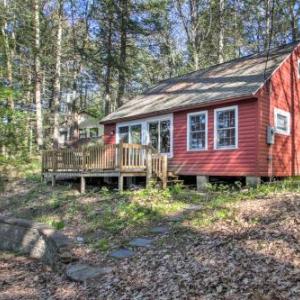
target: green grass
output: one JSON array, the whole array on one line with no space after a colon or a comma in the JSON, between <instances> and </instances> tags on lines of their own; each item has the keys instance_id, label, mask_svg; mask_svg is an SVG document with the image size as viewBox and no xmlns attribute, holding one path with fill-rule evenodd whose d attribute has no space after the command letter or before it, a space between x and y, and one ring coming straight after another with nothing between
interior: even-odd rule
<instances>
[{"instance_id":1,"label":"green grass","mask_svg":"<svg viewBox=\"0 0 300 300\"><path fill-rule=\"evenodd\" d=\"M105 252L109 250L110 248L110 247L109 243L107 239L99 239L101 240L97 240L93 245L93 248L96 250L98 250L102 252Z\"/></svg>"},{"instance_id":2,"label":"green grass","mask_svg":"<svg viewBox=\"0 0 300 300\"><path fill-rule=\"evenodd\" d=\"M106 251L114 244L122 243L131 236L145 234L152 224L161 223L169 216L183 213L187 204L198 204L202 207L201 211L184 213L182 221L177 222L176 227L191 226L198 229L204 227L209 226L218 221L230 220L235 221L235 210L232 203L270 196L273 193L300 191L298 182L290 180L274 184L261 185L257 188L243 188L237 183L231 186L219 185L209 185L206 194L183 188L180 184L164 190L153 188L131 191L126 191L122 193L112 192L104 188L99 192L91 192L86 195L80 195L71 187L57 185L54 190L48 185L41 183L29 181L30 191L21 198L17 195L7 201L0 202L0 209L11 212L16 217L27 218L44 223L58 230L63 229L68 226L78 227L86 237L93 249L97 251ZM253 223L259 222L253 218ZM101 237L99 240L99 232Z\"/></svg>"}]
</instances>

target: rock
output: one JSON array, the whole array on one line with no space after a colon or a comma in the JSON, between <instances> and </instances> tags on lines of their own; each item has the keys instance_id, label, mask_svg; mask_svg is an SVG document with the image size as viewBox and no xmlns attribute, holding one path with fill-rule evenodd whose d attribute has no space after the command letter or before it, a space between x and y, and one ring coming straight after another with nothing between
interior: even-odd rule
<instances>
[{"instance_id":1,"label":"rock","mask_svg":"<svg viewBox=\"0 0 300 300\"><path fill-rule=\"evenodd\" d=\"M70 280L78 282L83 282L96 277L112 272L112 268L108 267L96 267L85 264L71 264L73 265L69 265L66 269L66 275Z\"/></svg>"},{"instance_id":2,"label":"rock","mask_svg":"<svg viewBox=\"0 0 300 300\"><path fill-rule=\"evenodd\" d=\"M64 253L60 254L60 261L65 264L67 264L75 261L79 259L72 254L73 253L67 252L62 252Z\"/></svg>"},{"instance_id":3,"label":"rock","mask_svg":"<svg viewBox=\"0 0 300 300\"><path fill-rule=\"evenodd\" d=\"M129 242L130 247L131 246L138 247L151 247L152 245L151 246L153 239L145 238L137 238Z\"/></svg>"},{"instance_id":4,"label":"rock","mask_svg":"<svg viewBox=\"0 0 300 300\"><path fill-rule=\"evenodd\" d=\"M121 249L114 251L109 255L115 258L126 258L130 257L134 255L134 252L128 249Z\"/></svg>"},{"instance_id":5,"label":"rock","mask_svg":"<svg viewBox=\"0 0 300 300\"><path fill-rule=\"evenodd\" d=\"M158 233L162 234L169 233L169 228L165 226L158 226L156 227L152 227L150 230L150 232L154 233Z\"/></svg>"},{"instance_id":6,"label":"rock","mask_svg":"<svg viewBox=\"0 0 300 300\"><path fill-rule=\"evenodd\" d=\"M84 244L85 242L84 238L80 236L76 237L76 242L79 244Z\"/></svg>"},{"instance_id":7,"label":"rock","mask_svg":"<svg viewBox=\"0 0 300 300\"><path fill-rule=\"evenodd\" d=\"M202 209L202 206L200 205L192 205L192 204L188 206L185 208L185 210L190 211L198 211Z\"/></svg>"}]
</instances>

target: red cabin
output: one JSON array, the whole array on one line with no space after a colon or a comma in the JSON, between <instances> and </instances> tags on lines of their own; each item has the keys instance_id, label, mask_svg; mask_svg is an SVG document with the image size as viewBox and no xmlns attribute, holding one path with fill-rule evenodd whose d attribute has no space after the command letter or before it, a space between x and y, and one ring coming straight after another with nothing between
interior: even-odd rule
<instances>
[{"instance_id":1,"label":"red cabin","mask_svg":"<svg viewBox=\"0 0 300 300\"><path fill-rule=\"evenodd\" d=\"M162 81L141 95L131 100L101 121L105 125L104 138L106 144L123 142L137 144L151 144L158 152L168 154L168 170L178 175L190 175L197 176L197 182L199 187L208 181L210 176L245 177L248 184L257 184L262 177L282 177L300 175L300 70L299 66L300 49L298 44L294 43L272 49L267 53L260 53L237 59L178 77Z\"/></svg>"}]
</instances>

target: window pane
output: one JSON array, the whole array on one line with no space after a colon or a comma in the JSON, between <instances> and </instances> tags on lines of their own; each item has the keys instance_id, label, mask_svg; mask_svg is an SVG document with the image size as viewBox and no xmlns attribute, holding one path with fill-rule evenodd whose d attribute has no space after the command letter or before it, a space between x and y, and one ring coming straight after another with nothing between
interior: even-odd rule
<instances>
[{"instance_id":1,"label":"window pane","mask_svg":"<svg viewBox=\"0 0 300 300\"><path fill-rule=\"evenodd\" d=\"M90 137L93 138L98 137L98 128L90 128Z\"/></svg>"},{"instance_id":2,"label":"window pane","mask_svg":"<svg viewBox=\"0 0 300 300\"><path fill-rule=\"evenodd\" d=\"M217 117L218 127L217 127L218 129L225 128L234 127L235 125L235 110L227 110L229 111L225 111L217 112Z\"/></svg>"},{"instance_id":3,"label":"window pane","mask_svg":"<svg viewBox=\"0 0 300 300\"><path fill-rule=\"evenodd\" d=\"M193 131L205 130L205 114L198 114L200 115L191 116L190 119L190 126L191 126L190 130Z\"/></svg>"},{"instance_id":4,"label":"window pane","mask_svg":"<svg viewBox=\"0 0 300 300\"><path fill-rule=\"evenodd\" d=\"M149 129L150 143L154 149L158 150L158 122L151 122L153 123L149 123Z\"/></svg>"},{"instance_id":5,"label":"window pane","mask_svg":"<svg viewBox=\"0 0 300 300\"><path fill-rule=\"evenodd\" d=\"M129 127L127 126L122 126L124 127L119 127L119 139L120 143L121 141L125 143L128 143L129 141Z\"/></svg>"},{"instance_id":6,"label":"window pane","mask_svg":"<svg viewBox=\"0 0 300 300\"><path fill-rule=\"evenodd\" d=\"M236 113L235 109L231 109L233 110L229 110L217 112L217 147L228 147L235 146L236 142L236 129L235 127Z\"/></svg>"},{"instance_id":7,"label":"window pane","mask_svg":"<svg viewBox=\"0 0 300 300\"><path fill-rule=\"evenodd\" d=\"M199 114L190 116L190 126L189 131L190 129L190 142L189 149L194 150L205 149L206 147L206 141L205 137L206 129L206 114L202 113Z\"/></svg>"},{"instance_id":8,"label":"window pane","mask_svg":"<svg viewBox=\"0 0 300 300\"><path fill-rule=\"evenodd\" d=\"M200 131L202 132L191 133L190 140L190 149L205 149L206 145L205 144L205 131Z\"/></svg>"},{"instance_id":9,"label":"window pane","mask_svg":"<svg viewBox=\"0 0 300 300\"><path fill-rule=\"evenodd\" d=\"M163 153L169 153L170 151L170 120L160 121L160 152Z\"/></svg>"},{"instance_id":10,"label":"window pane","mask_svg":"<svg viewBox=\"0 0 300 300\"><path fill-rule=\"evenodd\" d=\"M141 133L142 135L141 125L134 125L130 127L131 139L131 143L134 144L141 144Z\"/></svg>"},{"instance_id":11,"label":"window pane","mask_svg":"<svg viewBox=\"0 0 300 300\"><path fill-rule=\"evenodd\" d=\"M286 131L288 130L288 119L287 117L280 114L277 114L277 122L276 127L281 130Z\"/></svg>"}]
</instances>

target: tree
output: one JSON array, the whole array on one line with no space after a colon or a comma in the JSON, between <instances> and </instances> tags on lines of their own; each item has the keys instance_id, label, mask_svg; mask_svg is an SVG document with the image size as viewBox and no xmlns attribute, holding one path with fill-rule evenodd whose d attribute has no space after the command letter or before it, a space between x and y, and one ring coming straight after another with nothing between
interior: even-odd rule
<instances>
[{"instance_id":1,"label":"tree","mask_svg":"<svg viewBox=\"0 0 300 300\"><path fill-rule=\"evenodd\" d=\"M119 65L118 69L119 73L118 84L118 91L117 98L116 102L118 108L119 107L123 104L123 99L125 90L126 80L126 71L127 63L126 65L127 55L127 34L128 32L129 14L128 8L129 4L129 0L119 0L120 2L119 16L120 20L120 48Z\"/></svg>"},{"instance_id":2,"label":"tree","mask_svg":"<svg viewBox=\"0 0 300 300\"><path fill-rule=\"evenodd\" d=\"M43 147L43 127L42 114L41 91L41 73L40 50L40 5L39 0L33 0L33 11L34 45L33 47L34 51L34 84L35 82L34 89L34 95L36 110L36 124L37 140L37 144L40 149Z\"/></svg>"},{"instance_id":3,"label":"tree","mask_svg":"<svg viewBox=\"0 0 300 300\"><path fill-rule=\"evenodd\" d=\"M53 108L54 121L53 128L54 126L53 135L53 144L54 148L58 148L59 132L59 126L60 128L59 120L60 104L61 82L61 58L62 36L63 8L63 4L62 0L58 0L57 17L57 31L56 40L55 63L55 70L53 84L53 104L52 102Z\"/></svg>"}]
</instances>

